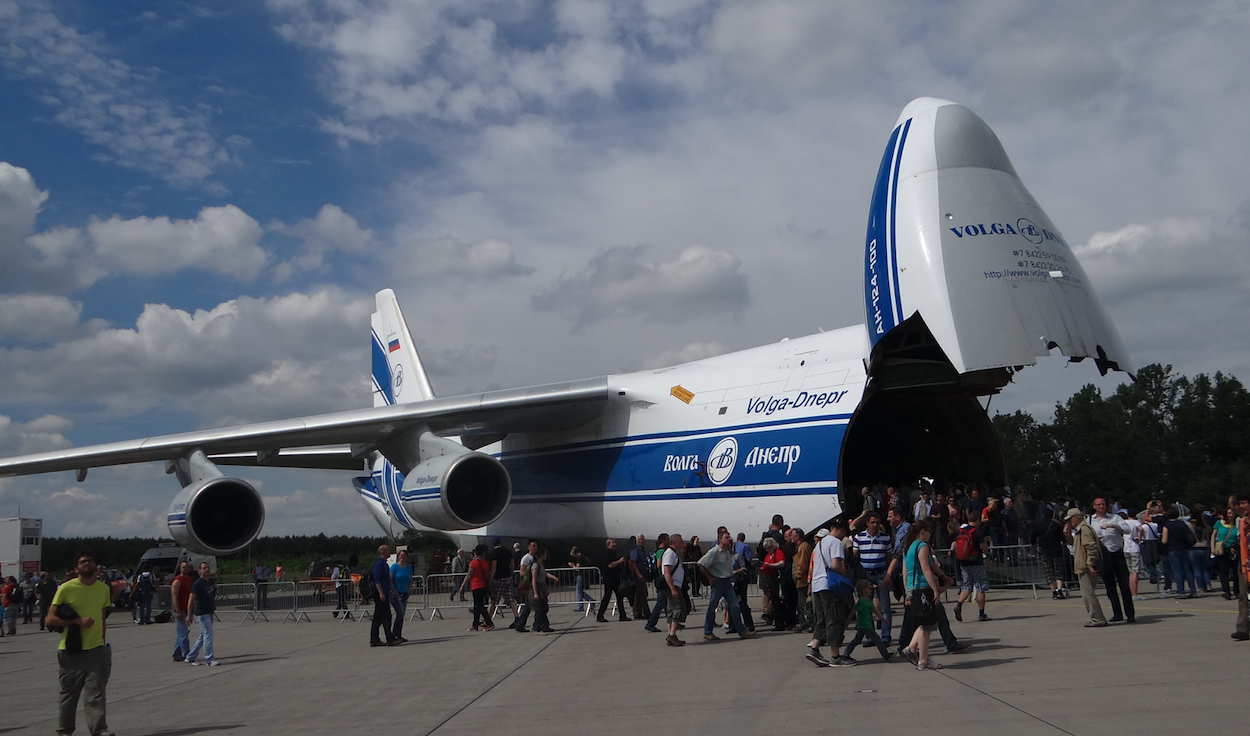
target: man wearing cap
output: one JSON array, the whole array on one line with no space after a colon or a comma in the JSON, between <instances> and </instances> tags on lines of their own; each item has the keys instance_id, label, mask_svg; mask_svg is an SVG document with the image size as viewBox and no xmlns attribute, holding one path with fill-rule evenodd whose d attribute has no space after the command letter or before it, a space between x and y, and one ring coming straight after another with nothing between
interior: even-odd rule
<instances>
[{"instance_id":1,"label":"man wearing cap","mask_svg":"<svg viewBox=\"0 0 1250 736\"><path fill-rule=\"evenodd\" d=\"M845 627L853 605L852 601L839 595L829 584L829 572L844 579L847 574L844 540L850 529L845 521L835 519L830 526L830 534L820 538L812 555L812 568L810 588L812 592L815 615L813 639L808 645L807 659L818 666L854 666L854 661L841 656ZM820 652L820 646L830 645L832 658L826 660Z\"/></svg>"},{"instance_id":2,"label":"man wearing cap","mask_svg":"<svg viewBox=\"0 0 1250 736\"><path fill-rule=\"evenodd\" d=\"M1073 547L1074 563L1083 602L1090 619L1084 626L1090 628L1107 626L1107 621L1103 614L1095 589L1095 582L1101 562L1101 549L1097 535L1089 525L1085 523L1084 516L1079 509L1072 508L1066 512L1064 529L1065 537Z\"/></svg>"}]
</instances>

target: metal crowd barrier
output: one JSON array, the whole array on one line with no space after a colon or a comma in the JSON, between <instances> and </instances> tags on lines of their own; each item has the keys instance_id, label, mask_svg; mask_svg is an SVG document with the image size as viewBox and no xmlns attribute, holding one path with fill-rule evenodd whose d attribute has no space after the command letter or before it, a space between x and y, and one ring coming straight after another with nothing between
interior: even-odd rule
<instances>
[{"instance_id":1,"label":"metal crowd barrier","mask_svg":"<svg viewBox=\"0 0 1250 736\"><path fill-rule=\"evenodd\" d=\"M1041 557L1033 545L992 546L983 554L983 563L991 588L1026 588L1031 589L1036 599L1038 587L1045 588L1049 587ZM957 588L961 578L952 550L936 550L936 555L943 570L955 580Z\"/></svg>"},{"instance_id":2,"label":"metal crowd barrier","mask_svg":"<svg viewBox=\"0 0 1250 736\"><path fill-rule=\"evenodd\" d=\"M601 586L600 570L596 567L583 566L579 568L564 568L548 569L547 573L557 577L557 582L548 581L549 605L575 605L578 601L577 577L582 577L582 590L587 596L583 609L588 615L596 604ZM428 611L430 620L443 617L439 609L471 609L473 605L472 594L466 584L464 591L464 601L456 592L461 581L467 574L448 573L427 575L425 579L425 595L423 608ZM520 574L513 572L513 590L519 582ZM412 607L412 598L408 605Z\"/></svg>"}]
</instances>

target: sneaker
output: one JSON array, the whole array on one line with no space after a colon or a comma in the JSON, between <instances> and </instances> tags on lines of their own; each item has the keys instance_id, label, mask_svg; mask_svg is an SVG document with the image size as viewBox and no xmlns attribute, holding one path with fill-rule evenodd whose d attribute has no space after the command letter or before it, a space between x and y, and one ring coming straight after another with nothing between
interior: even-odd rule
<instances>
[{"instance_id":1,"label":"sneaker","mask_svg":"<svg viewBox=\"0 0 1250 736\"><path fill-rule=\"evenodd\" d=\"M212 661L208 661L204 662L205 666L214 667L219 665L219 662L215 660L210 660Z\"/></svg>"},{"instance_id":2,"label":"sneaker","mask_svg":"<svg viewBox=\"0 0 1250 736\"><path fill-rule=\"evenodd\" d=\"M945 653L950 654L962 653L968 650L971 645L966 642L956 642L953 648L949 647L944 648Z\"/></svg>"},{"instance_id":3,"label":"sneaker","mask_svg":"<svg viewBox=\"0 0 1250 736\"><path fill-rule=\"evenodd\" d=\"M1135 601L1141 601L1145 600L1143 596L1139 595L1133 597L1134 602Z\"/></svg>"},{"instance_id":4,"label":"sneaker","mask_svg":"<svg viewBox=\"0 0 1250 736\"><path fill-rule=\"evenodd\" d=\"M956 620L962 622L962 603L958 602L954 605L953 610Z\"/></svg>"},{"instance_id":5,"label":"sneaker","mask_svg":"<svg viewBox=\"0 0 1250 736\"><path fill-rule=\"evenodd\" d=\"M1243 641L1250 640L1250 634L1240 631L1236 631L1231 634L1231 638L1238 641Z\"/></svg>"},{"instance_id":6,"label":"sneaker","mask_svg":"<svg viewBox=\"0 0 1250 736\"><path fill-rule=\"evenodd\" d=\"M481 627L481 630L485 632L493 631L495 627L493 625L491 626L485 626ZM407 641L406 639L403 641Z\"/></svg>"},{"instance_id":7,"label":"sneaker","mask_svg":"<svg viewBox=\"0 0 1250 736\"><path fill-rule=\"evenodd\" d=\"M918 652L912 650L908 647L903 650L904 655L911 663L915 665L919 668L919 663Z\"/></svg>"},{"instance_id":8,"label":"sneaker","mask_svg":"<svg viewBox=\"0 0 1250 736\"><path fill-rule=\"evenodd\" d=\"M730 624L726 624L722 627L726 633L730 633L732 632L732 628Z\"/></svg>"},{"instance_id":9,"label":"sneaker","mask_svg":"<svg viewBox=\"0 0 1250 736\"><path fill-rule=\"evenodd\" d=\"M808 652L805 656L807 660L819 667L829 667L831 664L820 652L809 647Z\"/></svg>"},{"instance_id":10,"label":"sneaker","mask_svg":"<svg viewBox=\"0 0 1250 736\"><path fill-rule=\"evenodd\" d=\"M183 662L185 661L183 656L179 655L173 655L173 661L176 662Z\"/></svg>"},{"instance_id":11,"label":"sneaker","mask_svg":"<svg viewBox=\"0 0 1250 736\"><path fill-rule=\"evenodd\" d=\"M467 631L470 632L478 632L480 631L479 627L469 627Z\"/></svg>"},{"instance_id":12,"label":"sneaker","mask_svg":"<svg viewBox=\"0 0 1250 736\"><path fill-rule=\"evenodd\" d=\"M534 634L541 636L547 636L549 632L544 630L537 630L533 632L536 633Z\"/></svg>"},{"instance_id":13,"label":"sneaker","mask_svg":"<svg viewBox=\"0 0 1250 736\"><path fill-rule=\"evenodd\" d=\"M939 670L943 668L943 666L930 660L916 666L918 670Z\"/></svg>"},{"instance_id":14,"label":"sneaker","mask_svg":"<svg viewBox=\"0 0 1250 736\"><path fill-rule=\"evenodd\" d=\"M756 634L756 631L753 629L745 631L739 635L739 639L748 639L752 637Z\"/></svg>"},{"instance_id":15,"label":"sneaker","mask_svg":"<svg viewBox=\"0 0 1250 736\"><path fill-rule=\"evenodd\" d=\"M720 637L713 633L705 633L702 638L707 641L715 641L720 640Z\"/></svg>"},{"instance_id":16,"label":"sneaker","mask_svg":"<svg viewBox=\"0 0 1250 736\"><path fill-rule=\"evenodd\" d=\"M883 662L888 662L895 656L895 652L889 650L883 657Z\"/></svg>"},{"instance_id":17,"label":"sneaker","mask_svg":"<svg viewBox=\"0 0 1250 736\"><path fill-rule=\"evenodd\" d=\"M653 633L659 633L661 630L656 627L646 625L648 626L644 626L644 630Z\"/></svg>"},{"instance_id":18,"label":"sneaker","mask_svg":"<svg viewBox=\"0 0 1250 736\"><path fill-rule=\"evenodd\" d=\"M187 663L192 666L199 666L201 663L197 661L193 660L187 660Z\"/></svg>"},{"instance_id":19,"label":"sneaker","mask_svg":"<svg viewBox=\"0 0 1250 736\"><path fill-rule=\"evenodd\" d=\"M848 657L841 656L837 656L830 662L830 666L835 667L847 667L857 665L856 661Z\"/></svg>"},{"instance_id":20,"label":"sneaker","mask_svg":"<svg viewBox=\"0 0 1250 736\"><path fill-rule=\"evenodd\" d=\"M983 612L981 612L978 617L978 622L986 622L993 620Z\"/></svg>"},{"instance_id":21,"label":"sneaker","mask_svg":"<svg viewBox=\"0 0 1250 736\"><path fill-rule=\"evenodd\" d=\"M847 655L843 655L839 658L842 660L844 666L853 666L859 663L858 661Z\"/></svg>"}]
</instances>

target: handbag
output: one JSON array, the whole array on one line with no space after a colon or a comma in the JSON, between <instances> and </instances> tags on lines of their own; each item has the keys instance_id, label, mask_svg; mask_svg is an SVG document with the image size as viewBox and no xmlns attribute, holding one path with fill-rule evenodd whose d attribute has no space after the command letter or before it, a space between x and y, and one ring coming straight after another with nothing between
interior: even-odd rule
<instances>
[{"instance_id":1,"label":"handbag","mask_svg":"<svg viewBox=\"0 0 1250 736\"><path fill-rule=\"evenodd\" d=\"M930 588L918 588L912 590L910 600L912 619L917 626L929 626L937 623L937 614L934 591Z\"/></svg>"}]
</instances>

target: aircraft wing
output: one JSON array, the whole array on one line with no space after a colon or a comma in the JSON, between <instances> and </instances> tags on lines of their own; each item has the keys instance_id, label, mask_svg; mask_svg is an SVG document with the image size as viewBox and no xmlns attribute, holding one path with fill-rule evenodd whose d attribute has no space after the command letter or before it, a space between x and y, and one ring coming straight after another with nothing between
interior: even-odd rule
<instances>
[{"instance_id":1,"label":"aircraft wing","mask_svg":"<svg viewBox=\"0 0 1250 736\"><path fill-rule=\"evenodd\" d=\"M176 459L190 448L197 448L221 464L320 468L363 469L364 459L378 444L422 424L438 435L499 436L512 432L556 430L578 426L598 416L606 406L609 395L607 378L597 378L391 405L292 419L137 439L0 459L0 478L65 470L85 472L86 468Z\"/></svg>"}]
</instances>

